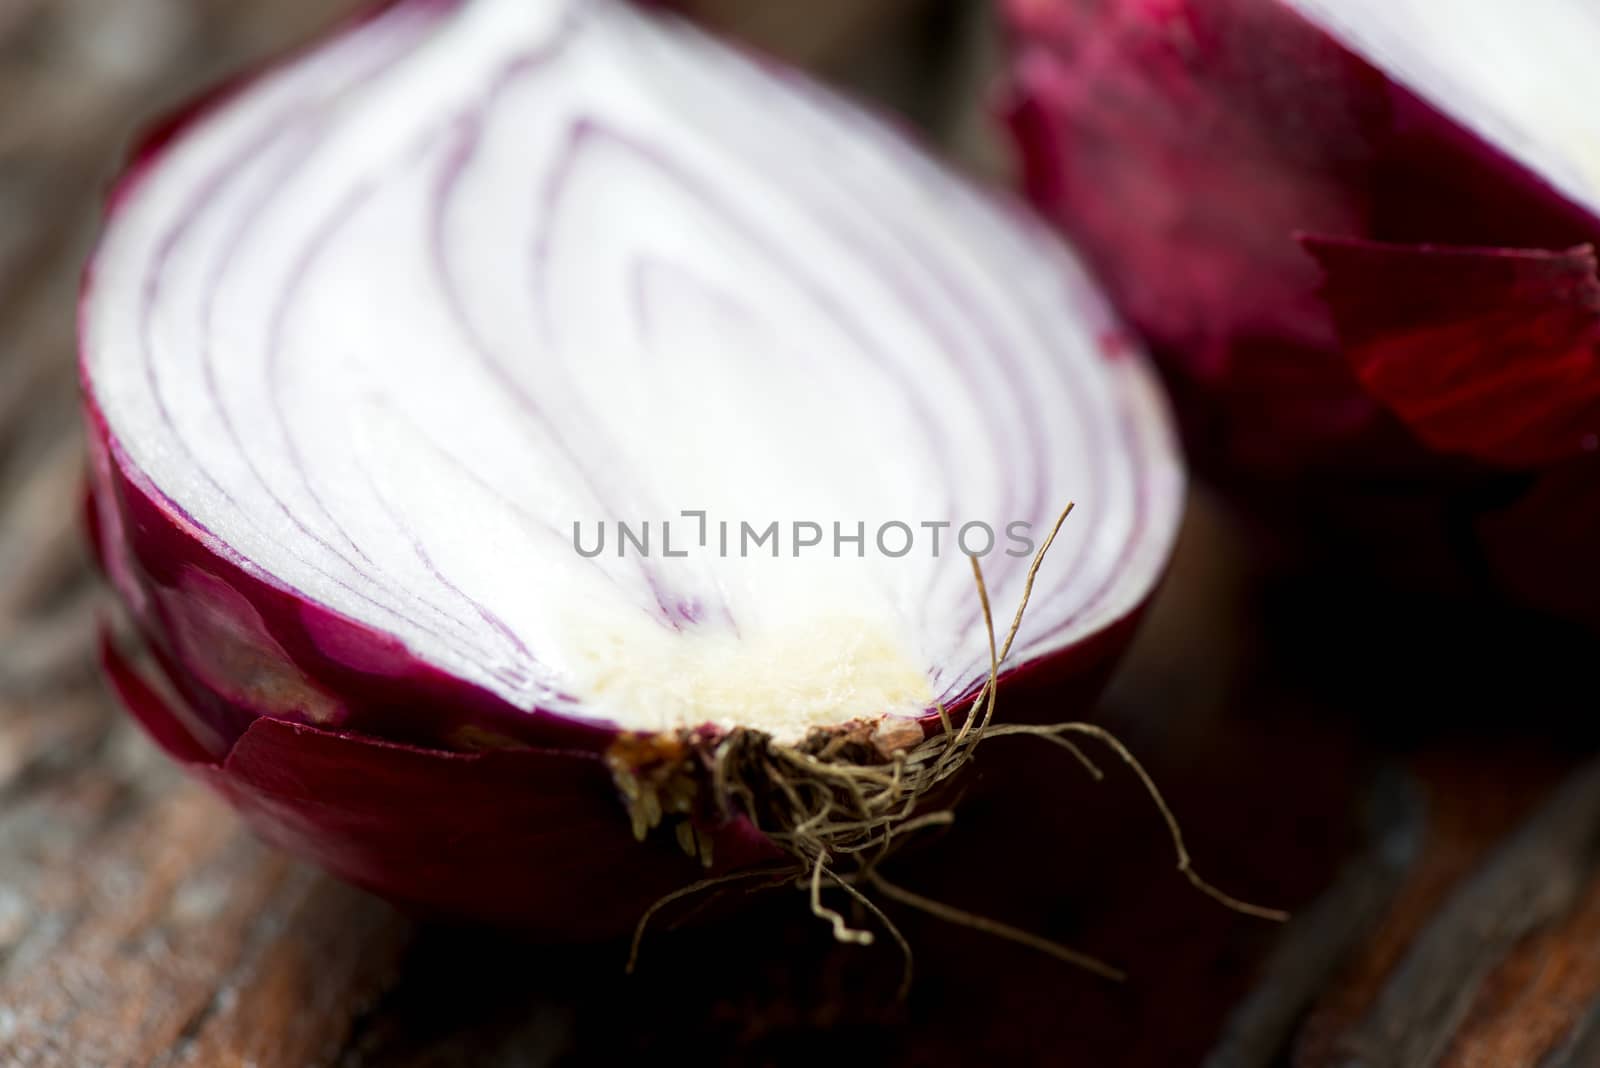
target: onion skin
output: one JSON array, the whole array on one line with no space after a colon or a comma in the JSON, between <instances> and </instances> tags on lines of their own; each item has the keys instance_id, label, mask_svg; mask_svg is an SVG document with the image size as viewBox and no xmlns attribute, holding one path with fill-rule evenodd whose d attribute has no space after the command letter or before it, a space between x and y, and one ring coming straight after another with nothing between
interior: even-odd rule
<instances>
[{"instance_id":1,"label":"onion skin","mask_svg":"<svg viewBox=\"0 0 1600 1068\"><path fill-rule=\"evenodd\" d=\"M1002 0L1015 51L1006 110L1029 197L1091 259L1124 316L1144 335L1170 383L1196 464L1237 492L1276 533L1336 530L1370 556L1375 542L1390 571L1438 591L1503 594L1593 626L1600 625L1600 590L1572 591L1573 578L1590 572L1565 513L1600 494L1600 473L1585 460L1600 429L1600 287L1588 243L1600 236L1600 219L1275 0Z\"/></svg>"},{"instance_id":2,"label":"onion skin","mask_svg":"<svg viewBox=\"0 0 1600 1068\"><path fill-rule=\"evenodd\" d=\"M1600 413L1600 290L1594 249L1586 246L1559 252L1408 246L1308 237L1302 241L1327 275L1322 293L1333 313L1344 352L1363 388L1399 417L1426 448L1512 470L1540 470L1582 458L1595 450Z\"/></svg>"},{"instance_id":3,"label":"onion skin","mask_svg":"<svg viewBox=\"0 0 1600 1068\"><path fill-rule=\"evenodd\" d=\"M613 937L635 924L650 901L708 873L660 838L638 843L617 815L615 789L598 753L524 748L501 752L459 753L388 743L358 734L322 730L268 716L256 717L222 760L213 759L185 732L180 716L109 648L104 666L118 696L165 751L234 806L263 839L423 915L465 916L550 939ZM732 827L717 835L718 873L779 856L746 826L744 836Z\"/></svg>"}]
</instances>

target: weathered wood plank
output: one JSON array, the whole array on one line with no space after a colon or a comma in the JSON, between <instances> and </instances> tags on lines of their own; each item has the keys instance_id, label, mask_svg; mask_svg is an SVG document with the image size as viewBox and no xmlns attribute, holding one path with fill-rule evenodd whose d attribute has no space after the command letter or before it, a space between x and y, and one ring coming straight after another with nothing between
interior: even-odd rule
<instances>
[{"instance_id":1,"label":"weathered wood plank","mask_svg":"<svg viewBox=\"0 0 1600 1068\"><path fill-rule=\"evenodd\" d=\"M1510 753L1479 750L1429 764L1432 817L1428 846L1379 927L1302 1032L1296 1063L1302 1068L1404 1068L1538 1065L1561 1054L1600 997L1600 941L1596 941L1596 847L1600 842L1600 767L1590 767L1552 792L1562 763L1549 759L1527 762Z\"/></svg>"},{"instance_id":2,"label":"weathered wood plank","mask_svg":"<svg viewBox=\"0 0 1600 1068\"><path fill-rule=\"evenodd\" d=\"M20 1065L255 1065L293 1068L331 1061L362 1004L387 982L410 926L386 907L258 844L199 787L171 782L166 789L116 780L91 765L40 788L9 810L1 853L14 932L0 979L0 1063Z\"/></svg>"}]
</instances>

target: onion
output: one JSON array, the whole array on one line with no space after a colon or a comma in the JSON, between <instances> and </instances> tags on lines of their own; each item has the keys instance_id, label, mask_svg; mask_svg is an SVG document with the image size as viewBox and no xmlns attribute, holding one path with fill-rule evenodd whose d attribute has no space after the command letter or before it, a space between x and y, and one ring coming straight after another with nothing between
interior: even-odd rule
<instances>
[{"instance_id":1,"label":"onion","mask_svg":"<svg viewBox=\"0 0 1600 1068\"><path fill-rule=\"evenodd\" d=\"M277 842L399 902L571 938L615 933L698 872L731 873L793 853L793 820L769 819L776 789L721 763L730 751L887 766L971 705L991 677L991 636L964 552L978 558L995 609L1008 621L1063 503L1074 499L1004 666L1011 717L1058 713L1102 676L1164 568L1182 508L1182 470L1163 397L1069 252L1022 210L956 180L881 124L796 75L747 59L670 16L597 0L409 0L201 107L152 140L118 188L81 304L81 365L92 445L92 530L103 566L165 678L160 686L108 644L109 678L152 735Z\"/></svg>"},{"instance_id":2,"label":"onion","mask_svg":"<svg viewBox=\"0 0 1600 1068\"><path fill-rule=\"evenodd\" d=\"M1476 0L1451 4L1447 15L1421 0L1006 0L1015 51L1009 109L1030 198L1079 243L1168 375L1198 460L1258 498L1358 518L1392 558L1402 550L1445 579L1486 573L1488 585L1596 623L1600 595L1586 562L1600 472L1591 458L1600 442L1600 290L1590 244L1600 231L1600 112L1595 109L1600 10L1582 0L1513 5Z\"/></svg>"}]
</instances>

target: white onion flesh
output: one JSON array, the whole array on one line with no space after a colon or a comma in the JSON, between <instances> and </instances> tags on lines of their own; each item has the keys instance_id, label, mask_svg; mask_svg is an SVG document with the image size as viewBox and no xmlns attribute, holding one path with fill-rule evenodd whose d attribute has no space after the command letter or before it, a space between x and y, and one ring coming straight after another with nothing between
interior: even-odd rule
<instances>
[{"instance_id":1,"label":"white onion flesh","mask_svg":"<svg viewBox=\"0 0 1600 1068\"><path fill-rule=\"evenodd\" d=\"M1600 44L1600 5L1588 0L1450 0L1286 0L1289 5L1373 65L1546 180L1575 203L1600 211Z\"/></svg>"},{"instance_id":2,"label":"white onion flesh","mask_svg":"<svg viewBox=\"0 0 1600 1068\"><path fill-rule=\"evenodd\" d=\"M914 552L888 559L870 544L883 522L1028 523L1039 540L1066 501L1079 502L1042 572L1014 662L1062 651L1125 616L1146 597L1167 557L1182 505L1182 477L1163 402L1140 359L1105 352L1116 329L1073 258L1022 213L952 178L850 104L740 56L683 25L606 1L467 0L455 6L415 0L265 77L190 129L129 188L95 258L84 321L85 373L114 440L148 484L250 571L400 639L416 656L526 707L647 731L708 723L762 727L783 738L862 715L917 715L969 692L989 673L988 643L968 562L946 544L936 558L922 528ZM649 521L672 520L676 547L695 530L680 511L705 509L711 522L866 524L867 555L727 556L693 546L685 558L577 554L571 527ZM1028 560L1005 552L982 560L1002 628L1019 600Z\"/></svg>"}]
</instances>

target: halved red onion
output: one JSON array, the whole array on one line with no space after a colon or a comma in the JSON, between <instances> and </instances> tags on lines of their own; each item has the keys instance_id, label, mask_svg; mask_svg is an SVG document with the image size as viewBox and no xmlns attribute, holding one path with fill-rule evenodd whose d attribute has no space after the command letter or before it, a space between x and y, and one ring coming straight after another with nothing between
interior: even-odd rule
<instances>
[{"instance_id":1,"label":"halved red onion","mask_svg":"<svg viewBox=\"0 0 1600 1068\"><path fill-rule=\"evenodd\" d=\"M117 192L81 308L82 370L94 448L93 525L102 562L177 694L165 698L109 648L111 679L155 736L239 806L268 836L398 900L574 936L615 931L695 871L669 840L635 844L606 757L742 729L786 743L857 722L939 726L937 705L959 707L989 678L989 638L963 550L979 553L998 613L1020 601L1030 556L1067 500L1079 503L1042 570L1008 668L1057 704L1101 674L1162 570L1182 507L1182 473L1163 399L1070 254L1021 210L966 186L870 117L806 81L742 57L673 18L600 1L408 0L213 103L144 153ZM774 855L746 818L697 826L721 869Z\"/></svg>"},{"instance_id":2,"label":"halved red onion","mask_svg":"<svg viewBox=\"0 0 1600 1068\"><path fill-rule=\"evenodd\" d=\"M1600 443L1600 289L1589 244L1600 234L1600 67L1600 8L1581 0L1511 5L1482 0L1439 6L1405 0L1005 0L1016 49L1010 111L1031 199L1082 245L1123 312L1148 340L1172 382L1196 455L1239 482L1262 481L1273 499L1336 497L1338 511L1404 511L1400 524L1361 517L1392 543L1424 543L1423 557L1449 556L1460 571L1488 570L1536 601L1595 618L1600 589L1571 592L1581 558L1550 553L1577 540L1549 527L1548 475L1572 510L1600 491L1600 471L1587 459ZM1380 498L1352 501L1351 484L1382 485Z\"/></svg>"}]
</instances>

